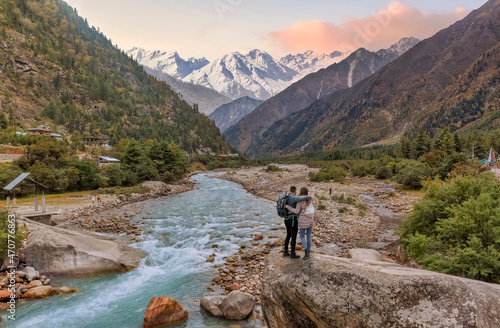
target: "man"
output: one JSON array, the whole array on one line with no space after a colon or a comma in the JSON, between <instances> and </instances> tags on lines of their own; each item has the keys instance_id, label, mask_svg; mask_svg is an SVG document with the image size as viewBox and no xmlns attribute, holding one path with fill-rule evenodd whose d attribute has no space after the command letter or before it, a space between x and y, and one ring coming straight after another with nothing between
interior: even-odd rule
<instances>
[{"instance_id":1,"label":"man","mask_svg":"<svg viewBox=\"0 0 500 328\"><path fill-rule=\"evenodd\" d=\"M283 256L289 256L293 259L297 259L301 257L296 254L295 250L296 244L296 239L298 231L298 215L291 213L284 221L287 233L285 240L284 252ZM289 196L287 205L295 209L298 202L311 200L313 198L310 196L296 196L297 188L291 185L290 190L291 195ZM288 245L291 241L291 255L288 251Z\"/></svg>"}]
</instances>

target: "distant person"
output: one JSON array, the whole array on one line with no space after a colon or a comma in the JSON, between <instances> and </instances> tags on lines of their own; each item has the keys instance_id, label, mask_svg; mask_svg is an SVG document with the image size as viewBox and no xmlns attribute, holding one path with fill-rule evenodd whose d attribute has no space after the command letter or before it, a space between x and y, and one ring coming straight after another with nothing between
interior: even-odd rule
<instances>
[{"instance_id":1,"label":"distant person","mask_svg":"<svg viewBox=\"0 0 500 328\"><path fill-rule=\"evenodd\" d=\"M296 208L294 208L287 206L288 210L298 215L298 227L300 230L300 236L302 245L305 251L304 259L308 259L310 257L310 253L312 244L311 238L313 225L314 225L314 204L313 200L308 200L297 203ZM304 187L300 189L300 196L308 196L308 190Z\"/></svg>"},{"instance_id":2,"label":"distant person","mask_svg":"<svg viewBox=\"0 0 500 328\"><path fill-rule=\"evenodd\" d=\"M329 194L331 197L332 193L332 188L330 188L329 190Z\"/></svg>"},{"instance_id":3,"label":"distant person","mask_svg":"<svg viewBox=\"0 0 500 328\"><path fill-rule=\"evenodd\" d=\"M289 256L293 259L297 259L301 257L296 254L295 250L296 246L296 239L298 231L298 217L296 213L291 213L284 221L286 229L287 234L285 239L284 252L283 256ZM312 198L309 196L296 196L296 192L297 190L295 186L290 186L290 192L291 194L288 199L287 207L293 208L294 210L298 202L311 200ZM291 253L288 252L288 248L289 242L291 245Z\"/></svg>"},{"instance_id":4,"label":"distant person","mask_svg":"<svg viewBox=\"0 0 500 328\"><path fill-rule=\"evenodd\" d=\"M101 199L100 194L97 194L96 198L98 203L102 202Z\"/></svg>"},{"instance_id":5,"label":"distant person","mask_svg":"<svg viewBox=\"0 0 500 328\"><path fill-rule=\"evenodd\" d=\"M95 202L95 196L92 196L91 199L92 204L96 203Z\"/></svg>"}]
</instances>

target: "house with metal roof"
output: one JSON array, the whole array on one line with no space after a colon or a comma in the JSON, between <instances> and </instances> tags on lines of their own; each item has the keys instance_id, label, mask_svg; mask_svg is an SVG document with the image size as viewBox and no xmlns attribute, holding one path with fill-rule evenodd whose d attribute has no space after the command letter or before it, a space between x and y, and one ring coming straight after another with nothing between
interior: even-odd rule
<instances>
[{"instance_id":1,"label":"house with metal roof","mask_svg":"<svg viewBox=\"0 0 500 328\"><path fill-rule=\"evenodd\" d=\"M119 165L121 162L120 160L106 156L98 156L98 164L100 168L103 168L111 164Z\"/></svg>"},{"instance_id":2,"label":"house with metal roof","mask_svg":"<svg viewBox=\"0 0 500 328\"><path fill-rule=\"evenodd\" d=\"M52 130L49 128L43 125L38 126L40 127L35 128L31 128L27 129L27 134L32 135L38 135L47 136L51 136Z\"/></svg>"}]
</instances>

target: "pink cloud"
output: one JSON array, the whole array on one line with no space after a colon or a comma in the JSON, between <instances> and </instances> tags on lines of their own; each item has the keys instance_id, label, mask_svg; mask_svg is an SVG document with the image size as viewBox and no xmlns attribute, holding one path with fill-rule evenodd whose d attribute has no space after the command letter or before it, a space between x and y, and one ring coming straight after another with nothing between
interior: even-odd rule
<instances>
[{"instance_id":1,"label":"pink cloud","mask_svg":"<svg viewBox=\"0 0 500 328\"><path fill-rule=\"evenodd\" d=\"M399 2L394 2L381 9L377 13L361 19L350 17L346 18L342 24L338 25L318 20L300 22L284 30L270 33L269 37L273 43L287 51L300 52L311 50L321 52L344 51L352 51L362 47L372 50L376 50L388 47L404 37L414 36L420 39L428 38L444 28L465 17L471 11L461 7L457 8L452 12L443 14L437 13L423 13L418 9Z\"/></svg>"}]
</instances>

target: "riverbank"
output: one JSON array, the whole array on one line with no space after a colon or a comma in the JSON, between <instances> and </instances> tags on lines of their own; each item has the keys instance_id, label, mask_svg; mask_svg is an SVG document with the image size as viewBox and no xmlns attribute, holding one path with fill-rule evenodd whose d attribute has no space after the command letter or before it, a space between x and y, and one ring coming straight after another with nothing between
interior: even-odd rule
<instances>
[{"instance_id":1,"label":"riverbank","mask_svg":"<svg viewBox=\"0 0 500 328\"><path fill-rule=\"evenodd\" d=\"M74 205L65 205L53 208L52 211L58 211L59 215L53 216L53 222L59 227L75 230L111 234L120 234L124 233L131 236L131 241L137 241L133 238L143 233L139 222L132 221L131 218L137 213L129 211L124 213L119 211L123 206L137 203L162 197L175 195L194 189L195 183L187 178L173 184L168 184L158 181L148 181L140 185L150 190L145 193L135 193L122 195L106 194L100 195L101 201L92 204L89 196L87 199L76 198Z\"/></svg>"},{"instance_id":2,"label":"riverbank","mask_svg":"<svg viewBox=\"0 0 500 328\"><path fill-rule=\"evenodd\" d=\"M314 253L348 257L348 250L354 248L372 248L380 250L386 261L396 261L400 255L397 248L391 250L391 245L397 244L398 237L393 232L412 210L414 204L424 196L420 193L403 190L393 183L370 179L348 179L342 183L310 182L307 175L318 170L302 165L282 165L283 172L267 172L264 167L233 170L216 177L237 183L254 195L274 202L279 194L294 184L299 189L304 186L308 188L310 195L317 197L315 223L312 235ZM218 268L220 274L213 279L213 285L220 286L227 292L234 290L242 290L255 296L259 305L261 301L260 284L265 260L272 249L282 249L284 245L285 230L283 220L276 216L276 229L254 237L255 242L242 246L236 254L226 259L225 265ZM299 236L297 240L299 255L303 255Z\"/></svg>"}]
</instances>

